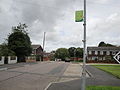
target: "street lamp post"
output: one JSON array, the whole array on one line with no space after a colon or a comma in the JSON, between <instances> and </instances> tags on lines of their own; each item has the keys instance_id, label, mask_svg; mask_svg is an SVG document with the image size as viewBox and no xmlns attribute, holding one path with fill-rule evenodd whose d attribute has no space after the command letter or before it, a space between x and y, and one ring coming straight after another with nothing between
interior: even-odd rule
<instances>
[{"instance_id":1,"label":"street lamp post","mask_svg":"<svg viewBox=\"0 0 120 90\"><path fill-rule=\"evenodd\" d=\"M83 68L82 77L82 81L81 90L85 90L86 78L86 69L85 71L86 65L86 0L84 0L84 25L83 23L84 29L84 38L83 42L84 44L84 48L83 61Z\"/></svg>"},{"instance_id":2,"label":"street lamp post","mask_svg":"<svg viewBox=\"0 0 120 90\"><path fill-rule=\"evenodd\" d=\"M43 52L42 56L43 58L41 59L44 59L44 52L45 40L45 36L46 32L44 32L43 43Z\"/></svg>"}]
</instances>

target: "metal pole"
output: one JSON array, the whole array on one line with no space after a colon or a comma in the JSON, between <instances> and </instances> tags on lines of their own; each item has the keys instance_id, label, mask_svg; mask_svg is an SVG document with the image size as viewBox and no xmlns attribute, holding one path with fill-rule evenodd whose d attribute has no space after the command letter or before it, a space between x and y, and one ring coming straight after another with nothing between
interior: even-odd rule
<instances>
[{"instance_id":1,"label":"metal pole","mask_svg":"<svg viewBox=\"0 0 120 90\"><path fill-rule=\"evenodd\" d=\"M75 60L75 48L74 50L74 62Z\"/></svg>"},{"instance_id":2,"label":"metal pole","mask_svg":"<svg viewBox=\"0 0 120 90\"><path fill-rule=\"evenodd\" d=\"M45 40L45 36L46 32L44 32L43 43L43 56L42 54L43 58L44 60L44 52Z\"/></svg>"},{"instance_id":3,"label":"metal pole","mask_svg":"<svg viewBox=\"0 0 120 90\"><path fill-rule=\"evenodd\" d=\"M86 64L86 0L84 0L84 25L83 23L84 29L84 41L83 39L84 47L84 52L83 56L84 54L83 59L83 68L82 77L82 81L81 90L85 90L85 85L86 87L85 83L86 85L86 70L85 72Z\"/></svg>"}]
</instances>

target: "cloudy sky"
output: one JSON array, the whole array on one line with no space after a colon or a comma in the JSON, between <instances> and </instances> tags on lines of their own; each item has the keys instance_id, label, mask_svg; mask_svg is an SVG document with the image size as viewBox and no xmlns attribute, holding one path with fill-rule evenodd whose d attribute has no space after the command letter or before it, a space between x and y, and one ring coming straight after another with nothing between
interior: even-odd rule
<instances>
[{"instance_id":1,"label":"cloudy sky","mask_svg":"<svg viewBox=\"0 0 120 90\"><path fill-rule=\"evenodd\" d=\"M31 38L32 44L41 44L42 46L43 38L43 33L46 32L46 35L45 50L48 51L54 50L61 47L69 48L70 47L83 47L83 42L82 44L83 36L83 22L81 23L76 23L74 19L75 15L75 11L83 9L83 0L0 0L0 43L3 43L7 37L7 36L11 31L11 27L14 26L18 25L18 23L26 23L28 26L28 30L30 38ZM100 41L104 41L104 42L113 44L118 45L120 45L120 0L87 0L87 45L90 46L97 46Z\"/></svg>"}]
</instances>

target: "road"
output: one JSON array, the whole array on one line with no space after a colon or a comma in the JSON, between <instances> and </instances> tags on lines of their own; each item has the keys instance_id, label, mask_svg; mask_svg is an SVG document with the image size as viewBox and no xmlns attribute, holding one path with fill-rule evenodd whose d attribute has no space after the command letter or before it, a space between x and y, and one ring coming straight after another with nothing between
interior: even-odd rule
<instances>
[{"instance_id":1,"label":"road","mask_svg":"<svg viewBox=\"0 0 120 90\"><path fill-rule=\"evenodd\" d=\"M44 90L46 87L50 82L54 82L59 81L59 80L62 76L65 71L69 65L69 63L59 62L37 62L39 63L29 64L18 64L2 66L2 68L9 68L6 70L0 71L0 90Z\"/></svg>"}]
</instances>

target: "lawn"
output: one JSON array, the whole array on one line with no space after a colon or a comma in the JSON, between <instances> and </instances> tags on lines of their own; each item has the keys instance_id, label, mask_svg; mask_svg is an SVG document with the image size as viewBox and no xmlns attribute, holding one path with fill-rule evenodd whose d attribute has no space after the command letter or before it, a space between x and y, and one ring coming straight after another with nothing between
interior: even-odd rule
<instances>
[{"instance_id":1,"label":"lawn","mask_svg":"<svg viewBox=\"0 0 120 90\"><path fill-rule=\"evenodd\" d=\"M120 90L120 87L107 86L87 86L86 90Z\"/></svg>"},{"instance_id":2,"label":"lawn","mask_svg":"<svg viewBox=\"0 0 120 90\"><path fill-rule=\"evenodd\" d=\"M115 76L120 79L120 65L92 65L94 66L109 73Z\"/></svg>"}]
</instances>

